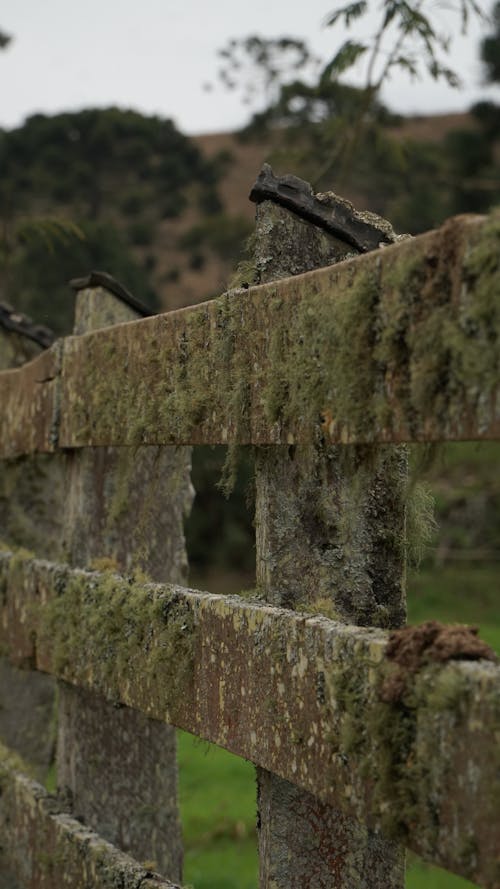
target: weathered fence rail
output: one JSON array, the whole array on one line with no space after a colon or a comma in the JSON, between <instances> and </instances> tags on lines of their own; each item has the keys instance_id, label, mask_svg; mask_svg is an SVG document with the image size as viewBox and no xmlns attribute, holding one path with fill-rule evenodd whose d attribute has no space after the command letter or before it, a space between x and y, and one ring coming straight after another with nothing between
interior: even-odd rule
<instances>
[{"instance_id":1,"label":"weathered fence rail","mask_svg":"<svg viewBox=\"0 0 500 889\"><path fill-rule=\"evenodd\" d=\"M173 883L162 879L117 849L64 811L43 787L22 774L23 765L8 751L0 746L0 785L2 793L2 847L8 844L22 862L22 869L26 885L35 885L41 889L54 889L54 885L67 887L102 886L120 885L123 889L178 889Z\"/></svg>"},{"instance_id":2,"label":"weathered fence rail","mask_svg":"<svg viewBox=\"0 0 500 889\"><path fill-rule=\"evenodd\" d=\"M323 889L402 886L403 845L489 889L500 888L500 666L473 632L431 625L387 633L404 623L404 523L405 455L398 442L500 438L500 217L452 219L438 231L324 268L229 293L204 305L65 338L26 365L0 373L0 456L14 479L41 451L68 480L64 546L52 545L52 562L31 554L13 548L26 542L15 523L4 520L7 542L0 554L0 644L14 664L50 674L62 682L60 711L64 725L65 701L81 709L82 732L89 732L95 701L105 732L113 731L112 703L134 709L160 723L180 726L251 760L258 766L262 887ZM157 459L147 460L145 446L200 444L257 444L257 596L250 598L211 595L179 586L184 548L176 530L186 497L186 451L161 470L166 506L136 520L146 534L161 521L176 539L164 549L166 585L125 577L129 558L161 575L161 541L147 553L131 520L141 499L161 498ZM149 888L171 885L80 826L23 777L6 754L2 754L0 819L21 888L45 889L52 885ZM260 238L277 229L296 254L295 271L313 268L319 254L339 259L336 240L322 230L305 246L311 227L288 211L270 205L260 215ZM122 573L85 569L96 556L115 558ZM111 296L97 286L83 291L81 305L94 306ZM119 454L140 454L141 471L131 479L129 461L121 467ZM67 723L68 785L72 783L71 744L78 741ZM325 607L334 620L290 608ZM356 458L345 462L340 445L377 445L352 449ZM267 280L278 252L266 243ZM96 780L106 783L106 761L96 765ZM82 813L95 806L80 786ZM81 329L103 325L91 312ZM21 492L21 507L29 514L29 493Z\"/></svg>"},{"instance_id":3,"label":"weathered fence rail","mask_svg":"<svg viewBox=\"0 0 500 889\"><path fill-rule=\"evenodd\" d=\"M0 453L5 457L60 448L109 445L253 443L258 445L310 441L321 417L323 433L334 443L388 442L496 438L500 435L498 324L498 270L491 260L498 248L499 216L487 217L456 217L438 230L338 264L287 279L229 293L208 303L65 339L26 366L1 374L0 395L4 420L0 434Z\"/></svg>"},{"instance_id":4,"label":"weathered fence rail","mask_svg":"<svg viewBox=\"0 0 500 889\"><path fill-rule=\"evenodd\" d=\"M75 571L67 567L4 553L0 555L0 581L3 590L2 641L17 662L31 665L79 687L85 687L222 746L309 791L317 797L398 838L428 859L461 873L465 847L474 846L477 865L475 877L489 886L497 879L499 773L500 667L489 661L486 647L445 631L434 649L429 641L427 662L404 668L404 688L399 687L399 664L387 657L387 634L377 629L355 627L233 596L218 596L177 587L134 583L109 573Z\"/></svg>"}]
</instances>

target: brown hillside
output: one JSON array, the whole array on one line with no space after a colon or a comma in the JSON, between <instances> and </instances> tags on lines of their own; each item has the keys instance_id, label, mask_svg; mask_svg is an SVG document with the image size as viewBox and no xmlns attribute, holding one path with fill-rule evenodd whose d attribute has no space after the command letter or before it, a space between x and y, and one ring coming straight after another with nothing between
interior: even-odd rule
<instances>
[{"instance_id":1,"label":"brown hillside","mask_svg":"<svg viewBox=\"0 0 500 889\"><path fill-rule=\"evenodd\" d=\"M192 250L190 255L178 242L200 221L196 210L192 205L179 219L162 221L157 230L154 247L158 260L154 278L163 305L170 309L198 302L223 291L227 287L238 258L227 260L211 249ZM224 213L238 221L245 220L250 231L256 207L247 199L250 189L262 165L273 152L272 139L265 142L243 141L234 133L214 133L192 137L195 143L207 157L214 158L223 150L232 157L219 187L219 193L223 203ZM470 115L464 113L409 118L389 130L391 136L404 140L439 142L453 129L473 127L474 123ZM370 209L369 202L360 192L344 194L358 206ZM296 172L292 169L278 169L277 173Z\"/></svg>"}]
</instances>

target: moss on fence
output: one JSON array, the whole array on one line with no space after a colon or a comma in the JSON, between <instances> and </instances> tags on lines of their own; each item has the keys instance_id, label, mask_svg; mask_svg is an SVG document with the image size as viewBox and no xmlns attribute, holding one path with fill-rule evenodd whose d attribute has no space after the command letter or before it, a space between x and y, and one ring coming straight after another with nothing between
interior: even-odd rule
<instances>
[{"instance_id":1,"label":"moss on fence","mask_svg":"<svg viewBox=\"0 0 500 889\"><path fill-rule=\"evenodd\" d=\"M132 682L135 668L139 669L142 679L153 694L157 691L155 684L160 679L166 707L180 699L185 683L191 682L193 666L193 613L173 587L160 589L138 573L128 578L110 572L96 573L69 571L62 567L54 567L52 583L57 595L42 606L36 606L40 620L38 634L41 647L50 645L52 670L59 676L71 680L76 673L83 676L90 670L93 686L101 690L108 698L121 699L124 692L123 677Z\"/></svg>"},{"instance_id":2,"label":"moss on fence","mask_svg":"<svg viewBox=\"0 0 500 889\"><path fill-rule=\"evenodd\" d=\"M182 312L141 321L143 333L134 325L100 332L73 343L66 351L64 372L70 436L81 441L125 441L130 444L198 441L247 442L261 434L263 441L314 441L319 433L336 442L366 442L400 435L420 439L463 435L471 421L481 435L495 415L495 392L500 371L498 352L500 321L500 213L494 213L483 223L452 219L437 232L298 278L225 294L212 302Z\"/></svg>"}]
</instances>

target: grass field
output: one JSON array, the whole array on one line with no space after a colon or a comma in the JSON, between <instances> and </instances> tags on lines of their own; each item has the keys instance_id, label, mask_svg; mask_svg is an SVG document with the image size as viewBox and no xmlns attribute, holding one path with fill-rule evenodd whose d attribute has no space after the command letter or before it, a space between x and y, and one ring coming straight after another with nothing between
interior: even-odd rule
<instances>
[{"instance_id":1,"label":"grass field","mask_svg":"<svg viewBox=\"0 0 500 889\"><path fill-rule=\"evenodd\" d=\"M255 827L255 779L252 765L208 744L198 741L185 733L179 732L180 797L185 843L185 864L184 883L197 889L256 889L258 882L258 866ZM408 587L409 623L415 623L432 618L449 622L466 622L480 625L480 635L500 653L500 616L495 565L467 566L446 565L440 569L426 567L410 576ZM466 889L474 884L436 868L428 866L413 856L409 856L406 889Z\"/></svg>"}]
</instances>

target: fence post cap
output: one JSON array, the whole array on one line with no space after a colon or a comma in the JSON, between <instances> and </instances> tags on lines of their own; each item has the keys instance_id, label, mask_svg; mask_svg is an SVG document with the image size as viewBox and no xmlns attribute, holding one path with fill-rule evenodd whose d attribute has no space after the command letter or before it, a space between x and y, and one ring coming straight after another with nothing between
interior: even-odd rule
<instances>
[{"instance_id":1,"label":"fence post cap","mask_svg":"<svg viewBox=\"0 0 500 889\"><path fill-rule=\"evenodd\" d=\"M386 220L371 212L359 211L347 200L332 192L314 193L311 184L294 175L275 176L271 166L265 162L250 192L249 199L256 204L269 200L284 207L355 248L360 254L377 249L382 244L394 243L398 238L391 225Z\"/></svg>"},{"instance_id":2,"label":"fence post cap","mask_svg":"<svg viewBox=\"0 0 500 889\"><path fill-rule=\"evenodd\" d=\"M87 276L75 278L69 281L69 286L77 292L84 289L102 287L135 310L139 314L144 317L150 316L154 313L133 295L119 282L110 274L102 271L92 270Z\"/></svg>"}]
</instances>

